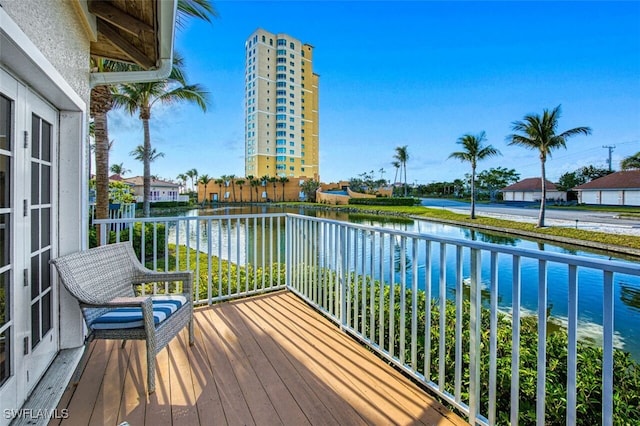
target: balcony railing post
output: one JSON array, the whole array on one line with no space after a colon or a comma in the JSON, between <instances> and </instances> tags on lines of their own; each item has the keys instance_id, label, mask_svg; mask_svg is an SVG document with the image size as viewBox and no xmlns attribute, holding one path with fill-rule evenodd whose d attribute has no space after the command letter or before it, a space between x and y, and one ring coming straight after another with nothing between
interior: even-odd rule
<instances>
[{"instance_id":1,"label":"balcony railing post","mask_svg":"<svg viewBox=\"0 0 640 426\"><path fill-rule=\"evenodd\" d=\"M338 240L336 245L338 249L337 253L338 257L337 261L338 267L337 276L338 274L340 287L339 289L340 293L340 322L343 328L347 326L347 289L349 284L348 279L348 273L346 252L346 235L347 231L345 226L339 226Z\"/></svg>"},{"instance_id":2,"label":"balcony railing post","mask_svg":"<svg viewBox=\"0 0 640 426\"><path fill-rule=\"evenodd\" d=\"M480 403L480 382L481 360L481 252L477 249L471 249L470 305L470 375L469 382L470 386L469 393L469 415L470 423L475 424L475 420L479 413Z\"/></svg>"}]
</instances>

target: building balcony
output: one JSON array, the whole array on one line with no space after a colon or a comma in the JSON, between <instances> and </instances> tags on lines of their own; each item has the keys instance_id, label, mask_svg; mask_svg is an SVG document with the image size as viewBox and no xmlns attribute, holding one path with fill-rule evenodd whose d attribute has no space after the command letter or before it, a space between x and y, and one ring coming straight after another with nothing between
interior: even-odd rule
<instances>
[{"instance_id":1,"label":"building balcony","mask_svg":"<svg viewBox=\"0 0 640 426\"><path fill-rule=\"evenodd\" d=\"M613 425L616 406L625 395L615 397L614 366L622 358L613 318L620 308L619 283L640 283L640 265L376 227L285 213L277 214L98 220L105 245L109 227L112 241L129 240L148 267L157 270L191 270L195 272L196 345L189 349L184 333L159 354L156 394L145 396L144 345L95 342L77 387L68 390L59 407L82 419L81 424L155 423L156 415L178 424L210 423L216 419L227 423L444 424L466 422L485 425L534 421L584 424L585 397L598 424ZM578 295L597 287L601 322L586 342ZM587 377L596 384L598 399L579 386L589 372L578 367L593 353L597 377ZM553 320L549 293L564 290L566 315L561 323ZM163 293L163 283L145 288L147 293ZM134 233L133 222L143 222L138 235ZM565 368L558 372L555 359Z\"/></svg>"}]
</instances>

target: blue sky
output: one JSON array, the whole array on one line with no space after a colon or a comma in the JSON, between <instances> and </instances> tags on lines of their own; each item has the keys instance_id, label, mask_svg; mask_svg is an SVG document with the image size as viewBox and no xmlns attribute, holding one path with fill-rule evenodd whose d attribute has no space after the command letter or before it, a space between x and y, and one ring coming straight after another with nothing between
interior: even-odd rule
<instances>
[{"instance_id":1,"label":"blue sky","mask_svg":"<svg viewBox=\"0 0 640 426\"><path fill-rule=\"evenodd\" d=\"M152 164L152 174L171 179L191 168L214 177L244 174L244 41L257 28L289 35L314 46L314 71L320 74L320 174L323 182L347 179L372 170L378 178L383 167L385 179L394 179L394 169L391 164L395 146L408 145L407 181L425 183L462 178L470 167L447 156L460 148L455 141L464 134L486 131L488 142L504 155L478 163L478 171L499 166L517 169L522 178L540 175L538 155L523 148L506 146L505 138L511 131L511 122L562 104L559 131L578 126L591 126L593 135L570 138L566 150L555 151L547 162L548 177L554 181L563 173L587 165L606 167L608 152L603 146L614 145L613 166L616 170L621 159L640 150L640 2L566 2L356 1L214 1L220 16L210 24L193 20L176 35L176 47L186 59L188 81L200 83L209 91L211 101L206 113L187 105L158 106L152 111L151 138L153 146L166 155ZM124 163L130 176L142 174L142 165L128 154L142 142L142 125L138 119L116 110L110 113L111 163Z\"/></svg>"}]
</instances>

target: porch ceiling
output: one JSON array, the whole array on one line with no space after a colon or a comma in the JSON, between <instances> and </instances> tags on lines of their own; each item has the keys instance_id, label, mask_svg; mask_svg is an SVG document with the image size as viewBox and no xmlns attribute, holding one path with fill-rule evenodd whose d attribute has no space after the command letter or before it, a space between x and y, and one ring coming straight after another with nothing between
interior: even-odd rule
<instances>
[{"instance_id":1,"label":"porch ceiling","mask_svg":"<svg viewBox=\"0 0 640 426\"><path fill-rule=\"evenodd\" d=\"M196 309L196 345L189 348L184 332L157 356L157 392L147 397L145 390L145 355L143 342L129 342L123 349L117 341L95 341L90 348L91 353L78 384L67 391L58 408L67 408L69 416L62 424L118 424L126 420L132 425L181 424L336 424L411 424L448 425L465 423L405 377L349 337L290 292L284 291Z\"/></svg>"},{"instance_id":2,"label":"porch ceiling","mask_svg":"<svg viewBox=\"0 0 640 426\"><path fill-rule=\"evenodd\" d=\"M161 0L141 0L137 1L123 0L88 0L88 11L96 17L97 41L90 42L90 55L117 61L136 64L146 70L157 65L159 58L158 4Z\"/></svg>"}]
</instances>

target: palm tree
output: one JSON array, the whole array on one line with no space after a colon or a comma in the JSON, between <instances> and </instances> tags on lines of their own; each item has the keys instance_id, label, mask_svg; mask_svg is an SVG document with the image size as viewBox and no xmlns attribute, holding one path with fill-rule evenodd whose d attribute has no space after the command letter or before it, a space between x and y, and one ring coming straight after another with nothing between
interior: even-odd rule
<instances>
[{"instance_id":1,"label":"palm tree","mask_svg":"<svg viewBox=\"0 0 640 426\"><path fill-rule=\"evenodd\" d=\"M247 182L243 179L239 179L235 181L237 182L236 183L240 188L240 201L242 204L243 200L243 190L242 192L243 185Z\"/></svg>"},{"instance_id":2,"label":"palm tree","mask_svg":"<svg viewBox=\"0 0 640 426\"><path fill-rule=\"evenodd\" d=\"M197 104L202 110L206 111L207 94L199 84L187 84L185 75L183 71L183 60L179 55L174 54L173 68L167 80L145 83L132 83L119 85L117 92L113 93L114 106L123 108L132 115L138 113L143 125L144 139L144 153L151 153L151 146L149 123L152 107L158 103L170 104L180 101L186 101ZM143 213L145 217L149 217L150 211L149 199L150 195L150 163L149 156L143 156L144 174Z\"/></svg>"},{"instance_id":3,"label":"palm tree","mask_svg":"<svg viewBox=\"0 0 640 426\"><path fill-rule=\"evenodd\" d=\"M276 187L277 181L278 183L278 178L274 176L275 177L271 177L267 180L271 183L272 183L273 189L273 201L276 202L277 200Z\"/></svg>"},{"instance_id":4,"label":"palm tree","mask_svg":"<svg viewBox=\"0 0 640 426\"><path fill-rule=\"evenodd\" d=\"M96 202L95 219L108 219L109 189L108 175L109 167L109 155L110 143L108 135L108 125L107 114L113 106L112 92L115 90L115 86L99 85L92 88L90 94L90 115L93 119L95 139L96 179ZM187 17L195 17L210 22L210 17L216 17L217 13L209 0L177 0L178 23L182 24ZM107 72L130 71L135 67L127 64L96 57L90 57L90 65L92 72Z\"/></svg>"},{"instance_id":5,"label":"palm tree","mask_svg":"<svg viewBox=\"0 0 640 426\"><path fill-rule=\"evenodd\" d=\"M250 187L249 191L250 193L250 199L252 203L253 201L253 191L250 189L254 187L253 183L255 179L253 175L247 175L246 178Z\"/></svg>"},{"instance_id":6,"label":"palm tree","mask_svg":"<svg viewBox=\"0 0 640 426\"><path fill-rule=\"evenodd\" d=\"M152 162L159 158L163 158L165 154L161 152L156 152L156 148L151 148L147 156L145 152L145 147L142 145L138 145L134 150L129 153L135 160L143 162L146 160Z\"/></svg>"},{"instance_id":7,"label":"palm tree","mask_svg":"<svg viewBox=\"0 0 640 426\"><path fill-rule=\"evenodd\" d=\"M484 146L481 145L486 141L486 136L484 130L477 135L466 134L459 138L456 143L462 145L463 151L454 152L448 157L458 159L464 162L470 162L472 171L471 176L471 219L475 219L475 200L476 196L475 191L475 181L477 162L483 159L502 154L496 149L490 145Z\"/></svg>"},{"instance_id":8,"label":"palm tree","mask_svg":"<svg viewBox=\"0 0 640 426\"><path fill-rule=\"evenodd\" d=\"M383 170L385 169L381 167L378 171L382 174L380 176L380 180L383 180L384 173L387 171Z\"/></svg>"},{"instance_id":9,"label":"palm tree","mask_svg":"<svg viewBox=\"0 0 640 426\"><path fill-rule=\"evenodd\" d=\"M259 200L258 188L261 184L259 180L254 178L253 177L250 181L250 185L254 190L256 194L256 202L260 201ZM253 198L253 195L250 196Z\"/></svg>"},{"instance_id":10,"label":"palm tree","mask_svg":"<svg viewBox=\"0 0 640 426\"><path fill-rule=\"evenodd\" d=\"M578 127L556 134L559 119L561 112L561 106L559 105L552 110L544 109L542 116L535 114L526 115L522 121L516 121L512 123L512 130L516 132L506 137L509 145L518 145L530 149L538 151L541 164L541 183L542 193L538 223L537 227L544 227L546 200L546 174L545 165L547 157L551 155L551 151L561 147L566 149L566 140L570 137L581 134L588 135L592 132L589 127Z\"/></svg>"},{"instance_id":11,"label":"palm tree","mask_svg":"<svg viewBox=\"0 0 640 426\"><path fill-rule=\"evenodd\" d=\"M259 179L260 181L260 185L264 187L264 192L265 192L267 196L264 198L268 198L268 191L266 190L267 184L270 180L268 179L270 179L268 175L264 175Z\"/></svg>"},{"instance_id":12,"label":"palm tree","mask_svg":"<svg viewBox=\"0 0 640 426\"><path fill-rule=\"evenodd\" d=\"M235 189L235 175L232 174L227 176L228 182L231 186L232 197L234 202L236 202Z\"/></svg>"},{"instance_id":13,"label":"palm tree","mask_svg":"<svg viewBox=\"0 0 640 426\"><path fill-rule=\"evenodd\" d=\"M640 152L637 153L623 159L620 164L621 169L624 170L636 169L640 169Z\"/></svg>"},{"instance_id":14,"label":"palm tree","mask_svg":"<svg viewBox=\"0 0 640 426\"><path fill-rule=\"evenodd\" d=\"M407 197L407 183L406 168L406 164L409 158L409 154L407 149L407 145L402 146L395 148L396 153L393 158L398 162L400 166L404 171L404 196ZM402 177L402 170L401 172L401 179Z\"/></svg>"},{"instance_id":15,"label":"palm tree","mask_svg":"<svg viewBox=\"0 0 640 426\"><path fill-rule=\"evenodd\" d=\"M113 173L117 175L123 176L127 173L131 171L130 170L125 168L123 163L118 163L120 164L115 164L111 165L110 170Z\"/></svg>"},{"instance_id":16,"label":"palm tree","mask_svg":"<svg viewBox=\"0 0 640 426\"><path fill-rule=\"evenodd\" d=\"M177 175L176 179L181 182L181 186L182 188L186 188L186 182L188 177L186 174L182 173Z\"/></svg>"},{"instance_id":17,"label":"palm tree","mask_svg":"<svg viewBox=\"0 0 640 426\"><path fill-rule=\"evenodd\" d=\"M189 170L185 173L191 180L192 184L192 189L195 190L195 182L198 178L198 173L197 169L194 168Z\"/></svg>"},{"instance_id":18,"label":"palm tree","mask_svg":"<svg viewBox=\"0 0 640 426\"><path fill-rule=\"evenodd\" d=\"M223 178L219 178L215 180L215 185L216 183L219 187L219 200L217 201L221 201L222 198L223 200L222 193L222 187L224 183L225 182Z\"/></svg>"},{"instance_id":19,"label":"palm tree","mask_svg":"<svg viewBox=\"0 0 640 426\"><path fill-rule=\"evenodd\" d=\"M282 188L282 200L284 203L285 199L285 185L288 181L289 183L289 178L285 176L281 176L279 179L280 184L281 182Z\"/></svg>"},{"instance_id":20,"label":"palm tree","mask_svg":"<svg viewBox=\"0 0 640 426\"><path fill-rule=\"evenodd\" d=\"M401 166L401 163L398 161L394 161L391 163L395 169L395 174L393 184L396 185L397 181L398 174Z\"/></svg>"},{"instance_id":21,"label":"palm tree","mask_svg":"<svg viewBox=\"0 0 640 426\"><path fill-rule=\"evenodd\" d=\"M211 180L211 178L206 174L202 174L204 175L201 175L198 181L199 184L203 184L204 186L204 190L203 203L209 201L207 197L207 189L208 185Z\"/></svg>"}]
</instances>

